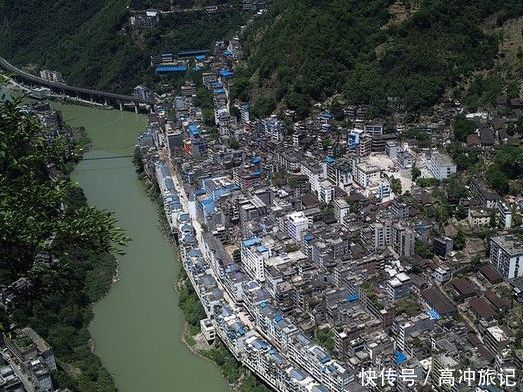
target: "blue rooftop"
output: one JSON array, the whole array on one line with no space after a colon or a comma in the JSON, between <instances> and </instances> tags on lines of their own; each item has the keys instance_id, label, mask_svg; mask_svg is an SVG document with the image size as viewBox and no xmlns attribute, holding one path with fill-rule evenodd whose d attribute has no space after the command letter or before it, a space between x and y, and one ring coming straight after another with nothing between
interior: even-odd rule
<instances>
[{"instance_id":1,"label":"blue rooftop","mask_svg":"<svg viewBox=\"0 0 523 392\"><path fill-rule=\"evenodd\" d=\"M196 55L195 58L197 61L201 61L205 60L206 56L207 55L204 54L200 55Z\"/></svg>"},{"instance_id":2,"label":"blue rooftop","mask_svg":"<svg viewBox=\"0 0 523 392\"><path fill-rule=\"evenodd\" d=\"M436 310L431 308L431 309L427 312L431 320L438 320L440 319L440 315L439 314Z\"/></svg>"},{"instance_id":3,"label":"blue rooftop","mask_svg":"<svg viewBox=\"0 0 523 392\"><path fill-rule=\"evenodd\" d=\"M256 237L251 237L253 238L246 239L242 241L243 245L247 247L253 246L254 245L261 244L261 242L260 238Z\"/></svg>"},{"instance_id":4,"label":"blue rooftop","mask_svg":"<svg viewBox=\"0 0 523 392\"><path fill-rule=\"evenodd\" d=\"M232 56L232 52L228 50L226 50L222 53L226 56Z\"/></svg>"},{"instance_id":5,"label":"blue rooftop","mask_svg":"<svg viewBox=\"0 0 523 392\"><path fill-rule=\"evenodd\" d=\"M220 76L224 78L229 78L233 76L234 76L234 72L230 70L225 69L221 69L219 72Z\"/></svg>"},{"instance_id":6,"label":"blue rooftop","mask_svg":"<svg viewBox=\"0 0 523 392\"><path fill-rule=\"evenodd\" d=\"M256 247L257 251L261 253L267 252L270 250L265 246L261 245Z\"/></svg>"},{"instance_id":7,"label":"blue rooftop","mask_svg":"<svg viewBox=\"0 0 523 392\"><path fill-rule=\"evenodd\" d=\"M175 65L177 66L167 66L161 65L163 66L158 66L156 69L156 73L159 74L170 73L179 72L183 72L187 71L187 66Z\"/></svg>"},{"instance_id":8,"label":"blue rooftop","mask_svg":"<svg viewBox=\"0 0 523 392\"><path fill-rule=\"evenodd\" d=\"M307 242L311 241L314 238L312 234L307 234L304 236L304 240Z\"/></svg>"},{"instance_id":9,"label":"blue rooftop","mask_svg":"<svg viewBox=\"0 0 523 392\"><path fill-rule=\"evenodd\" d=\"M352 295L348 295L346 299L347 299L348 302L355 302L359 300L360 299L358 294L350 294Z\"/></svg>"},{"instance_id":10,"label":"blue rooftop","mask_svg":"<svg viewBox=\"0 0 523 392\"><path fill-rule=\"evenodd\" d=\"M199 134L199 126L195 124L190 124L188 127L190 132L192 136L198 136Z\"/></svg>"},{"instance_id":11,"label":"blue rooftop","mask_svg":"<svg viewBox=\"0 0 523 392\"><path fill-rule=\"evenodd\" d=\"M217 95L220 94L225 94L225 90L222 88L217 88L213 90L213 93Z\"/></svg>"},{"instance_id":12,"label":"blue rooftop","mask_svg":"<svg viewBox=\"0 0 523 392\"><path fill-rule=\"evenodd\" d=\"M325 162L329 164L331 164L335 162L335 159L333 157L329 156L328 155L325 159Z\"/></svg>"},{"instance_id":13,"label":"blue rooftop","mask_svg":"<svg viewBox=\"0 0 523 392\"><path fill-rule=\"evenodd\" d=\"M400 365L407 360L407 358L405 354L402 352L398 351L394 353L394 360L398 366L399 365Z\"/></svg>"},{"instance_id":14,"label":"blue rooftop","mask_svg":"<svg viewBox=\"0 0 523 392\"><path fill-rule=\"evenodd\" d=\"M261 161L262 160L261 157L257 156L258 157L254 157L251 162L253 164L259 164Z\"/></svg>"}]
</instances>

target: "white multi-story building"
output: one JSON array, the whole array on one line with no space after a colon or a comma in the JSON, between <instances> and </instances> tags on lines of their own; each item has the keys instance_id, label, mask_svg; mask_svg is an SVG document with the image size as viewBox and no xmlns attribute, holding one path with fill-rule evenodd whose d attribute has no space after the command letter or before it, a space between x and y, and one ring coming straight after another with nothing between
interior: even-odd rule
<instances>
[{"instance_id":1,"label":"white multi-story building","mask_svg":"<svg viewBox=\"0 0 523 392\"><path fill-rule=\"evenodd\" d=\"M263 120L263 124L266 135L270 137L272 141L277 142L281 142L284 138L284 126L282 122L275 116L277 115L273 115Z\"/></svg>"},{"instance_id":2,"label":"white multi-story building","mask_svg":"<svg viewBox=\"0 0 523 392\"><path fill-rule=\"evenodd\" d=\"M509 235L500 236L492 237L490 243L490 264L502 275L504 279L513 279L523 276L523 244L520 239L515 236Z\"/></svg>"},{"instance_id":3,"label":"white multi-story building","mask_svg":"<svg viewBox=\"0 0 523 392\"><path fill-rule=\"evenodd\" d=\"M366 188L379 181L381 171L377 166L373 166L363 162L356 163L356 161L353 166L353 180L359 185L364 188Z\"/></svg>"},{"instance_id":4,"label":"white multi-story building","mask_svg":"<svg viewBox=\"0 0 523 392\"><path fill-rule=\"evenodd\" d=\"M261 239L257 237L246 239L241 242L241 260L248 274L254 279L261 282L265 280L265 261L271 257L271 250L267 246L263 245Z\"/></svg>"},{"instance_id":5,"label":"white multi-story building","mask_svg":"<svg viewBox=\"0 0 523 392\"><path fill-rule=\"evenodd\" d=\"M405 297L409 295L411 290L412 284L410 277L402 272L397 274L393 277L387 281L386 290L390 301L396 301Z\"/></svg>"},{"instance_id":6,"label":"white multi-story building","mask_svg":"<svg viewBox=\"0 0 523 392\"><path fill-rule=\"evenodd\" d=\"M346 216L350 213L350 207L348 203L342 198L339 198L334 200L334 214L338 222L338 223L343 224Z\"/></svg>"},{"instance_id":7,"label":"white multi-story building","mask_svg":"<svg viewBox=\"0 0 523 392\"><path fill-rule=\"evenodd\" d=\"M318 194L320 187L320 183L324 178L324 172L320 166L314 162L302 160L300 170L302 174L307 176L310 184L312 192Z\"/></svg>"},{"instance_id":8,"label":"white multi-story building","mask_svg":"<svg viewBox=\"0 0 523 392\"><path fill-rule=\"evenodd\" d=\"M377 249L383 248L390 244L391 242L392 222L389 220L382 220L384 221L377 222L373 224L374 230L374 248Z\"/></svg>"},{"instance_id":9,"label":"white multi-story building","mask_svg":"<svg viewBox=\"0 0 523 392\"><path fill-rule=\"evenodd\" d=\"M307 229L309 228L309 219L304 215L303 211L299 211L286 215L286 228L288 235L292 238L297 242L300 242Z\"/></svg>"},{"instance_id":10,"label":"white multi-story building","mask_svg":"<svg viewBox=\"0 0 523 392\"><path fill-rule=\"evenodd\" d=\"M333 183L328 180L325 180L320 183L320 187L318 195L320 201L326 204L328 204L334 199L335 195L335 187Z\"/></svg>"},{"instance_id":11,"label":"white multi-story building","mask_svg":"<svg viewBox=\"0 0 523 392\"><path fill-rule=\"evenodd\" d=\"M399 256L410 257L414 255L415 247L415 232L409 227L405 226L399 222L396 222L392 227L392 237L391 239L393 248L397 252Z\"/></svg>"},{"instance_id":12,"label":"white multi-story building","mask_svg":"<svg viewBox=\"0 0 523 392\"><path fill-rule=\"evenodd\" d=\"M500 218L500 226L505 229L509 229L512 225L512 212L510 208L503 202L502 201L498 201L497 206Z\"/></svg>"},{"instance_id":13,"label":"white multi-story building","mask_svg":"<svg viewBox=\"0 0 523 392\"><path fill-rule=\"evenodd\" d=\"M427 163L427 166L436 179L442 180L447 178L453 174L455 174L457 169L456 164L454 163L449 155L437 152L433 152L431 156Z\"/></svg>"}]
</instances>

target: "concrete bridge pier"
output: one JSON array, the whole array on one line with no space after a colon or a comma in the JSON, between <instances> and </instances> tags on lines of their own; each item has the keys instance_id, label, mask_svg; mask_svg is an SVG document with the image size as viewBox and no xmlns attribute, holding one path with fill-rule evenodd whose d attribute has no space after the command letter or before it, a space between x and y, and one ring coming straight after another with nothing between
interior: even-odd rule
<instances>
[{"instance_id":1,"label":"concrete bridge pier","mask_svg":"<svg viewBox=\"0 0 523 392\"><path fill-rule=\"evenodd\" d=\"M90 102L93 103L94 101L93 97L94 96L90 95Z\"/></svg>"},{"instance_id":2,"label":"concrete bridge pier","mask_svg":"<svg viewBox=\"0 0 523 392\"><path fill-rule=\"evenodd\" d=\"M137 114L139 113L139 104L136 102L134 102L134 107L136 115Z\"/></svg>"},{"instance_id":3,"label":"concrete bridge pier","mask_svg":"<svg viewBox=\"0 0 523 392\"><path fill-rule=\"evenodd\" d=\"M150 113L154 113L154 105L149 105L149 109Z\"/></svg>"},{"instance_id":4,"label":"concrete bridge pier","mask_svg":"<svg viewBox=\"0 0 523 392\"><path fill-rule=\"evenodd\" d=\"M104 98L104 105L107 106L108 104L107 98L105 96Z\"/></svg>"},{"instance_id":5,"label":"concrete bridge pier","mask_svg":"<svg viewBox=\"0 0 523 392\"><path fill-rule=\"evenodd\" d=\"M120 111L123 111L123 106L122 101L119 100L118 102Z\"/></svg>"}]
</instances>

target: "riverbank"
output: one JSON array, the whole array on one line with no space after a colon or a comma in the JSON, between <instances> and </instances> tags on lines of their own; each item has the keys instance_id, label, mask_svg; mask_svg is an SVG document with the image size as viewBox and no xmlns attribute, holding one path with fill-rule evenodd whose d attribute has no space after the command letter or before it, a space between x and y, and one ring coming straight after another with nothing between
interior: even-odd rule
<instances>
[{"instance_id":1,"label":"riverbank","mask_svg":"<svg viewBox=\"0 0 523 392\"><path fill-rule=\"evenodd\" d=\"M123 255L117 258L119 263L119 279L106 296L93 307L94 318L89 328L95 342L95 352L112 375L117 388L123 392L142 392L148 390L160 390L176 385L176 389L198 392L227 392L227 384L215 366L191 353L180 339L185 325L183 314L178 306L178 295L172 288L178 272L173 260L177 255L165 239L158 224L157 207L146 194L129 156L133 153L138 136L146 127L146 117L127 112L98 110L75 106L53 103L53 107L63 109L64 120L75 126L84 126L94 146L75 170L75 177L85 191L89 204L110 211L114 211L119 223L131 239Z\"/></svg>"},{"instance_id":2,"label":"riverbank","mask_svg":"<svg viewBox=\"0 0 523 392\"><path fill-rule=\"evenodd\" d=\"M117 391L112 378L97 356L91 352L91 337L88 329L93 316L93 304L109 292L116 259L112 256L124 243L121 230L117 228L111 214L88 206L83 190L71 180L71 174L78 163L87 141L83 132L58 123L52 135L31 110L22 109L24 101L13 93L13 101L0 103L0 130L4 135L0 156L2 199L0 214L2 218L0 241L1 256L0 278L3 288L15 283L20 284L7 303L3 301L0 319L5 334L11 335L13 328L31 327L49 344L56 358L56 369L52 366L39 368L39 378L36 382L31 369L26 371L30 378L20 376L26 390L39 389L37 383L54 384L54 388L82 391ZM47 370L52 371L52 378L47 379ZM24 162L22 171L16 162Z\"/></svg>"},{"instance_id":3,"label":"riverbank","mask_svg":"<svg viewBox=\"0 0 523 392\"><path fill-rule=\"evenodd\" d=\"M196 345L196 338L200 333L200 320L207 317L198 297L185 271L181 265L181 260L176 256L178 271L175 287L179 296L179 306L185 317L185 328L181 339L193 353L213 363L221 372L229 384L230 390L241 392L270 392L270 390L247 369L240 364L218 338L207 348L202 349ZM148 195L157 207L158 218L164 235L168 238L172 246L177 246L173 239L165 213L160 191L155 180L149 179L144 171L145 163L136 148L133 162L137 173Z\"/></svg>"}]
</instances>

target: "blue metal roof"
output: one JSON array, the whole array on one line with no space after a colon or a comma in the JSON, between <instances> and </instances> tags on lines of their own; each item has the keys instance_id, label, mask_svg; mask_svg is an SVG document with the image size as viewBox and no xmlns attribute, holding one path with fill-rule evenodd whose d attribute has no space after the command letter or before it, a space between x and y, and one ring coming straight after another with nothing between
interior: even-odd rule
<instances>
[{"instance_id":1,"label":"blue metal roof","mask_svg":"<svg viewBox=\"0 0 523 392\"><path fill-rule=\"evenodd\" d=\"M156 69L156 73L159 74L164 73L183 72L187 71L187 66L183 66L179 65L175 66L169 66L161 65L163 66L158 66Z\"/></svg>"},{"instance_id":2,"label":"blue metal roof","mask_svg":"<svg viewBox=\"0 0 523 392\"><path fill-rule=\"evenodd\" d=\"M200 55L196 55L195 58L197 61L201 61L205 60L206 56L207 55L204 54Z\"/></svg>"},{"instance_id":3,"label":"blue metal roof","mask_svg":"<svg viewBox=\"0 0 523 392\"><path fill-rule=\"evenodd\" d=\"M359 300L360 299L358 294L350 294L352 295L348 295L346 299L347 299L348 302L355 302Z\"/></svg>"},{"instance_id":4,"label":"blue metal roof","mask_svg":"<svg viewBox=\"0 0 523 392\"><path fill-rule=\"evenodd\" d=\"M265 246L261 245L256 247L257 251L261 253L268 252L269 249Z\"/></svg>"},{"instance_id":5,"label":"blue metal roof","mask_svg":"<svg viewBox=\"0 0 523 392\"><path fill-rule=\"evenodd\" d=\"M198 136L199 134L199 126L195 124L190 124L188 127L190 132L192 136Z\"/></svg>"},{"instance_id":6,"label":"blue metal roof","mask_svg":"<svg viewBox=\"0 0 523 392\"><path fill-rule=\"evenodd\" d=\"M394 353L394 360L398 366L399 365L400 365L407 360L407 359L406 355L402 352L400 351L398 351Z\"/></svg>"},{"instance_id":7,"label":"blue metal roof","mask_svg":"<svg viewBox=\"0 0 523 392\"><path fill-rule=\"evenodd\" d=\"M229 78L233 76L234 76L234 72L230 70L225 69L221 69L219 72L220 76L224 78Z\"/></svg>"},{"instance_id":8,"label":"blue metal roof","mask_svg":"<svg viewBox=\"0 0 523 392\"><path fill-rule=\"evenodd\" d=\"M325 159L325 163L326 162L329 164L331 164L335 162L335 159L333 157L329 156L328 155Z\"/></svg>"},{"instance_id":9,"label":"blue metal roof","mask_svg":"<svg viewBox=\"0 0 523 392\"><path fill-rule=\"evenodd\" d=\"M256 237L251 237L253 238L246 239L242 241L243 245L247 247L253 246L254 245L261 244L261 242L260 238Z\"/></svg>"},{"instance_id":10,"label":"blue metal roof","mask_svg":"<svg viewBox=\"0 0 523 392\"><path fill-rule=\"evenodd\" d=\"M427 312L431 320L438 320L440 319L440 315L439 314L435 309L432 308Z\"/></svg>"}]
</instances>

